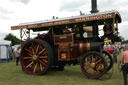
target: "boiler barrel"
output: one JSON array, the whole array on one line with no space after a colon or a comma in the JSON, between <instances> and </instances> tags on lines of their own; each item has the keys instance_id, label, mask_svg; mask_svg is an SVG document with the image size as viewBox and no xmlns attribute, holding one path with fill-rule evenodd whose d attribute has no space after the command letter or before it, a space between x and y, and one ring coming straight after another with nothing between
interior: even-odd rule
<instances>
[{"instance_id":1,"label":"boiler barrel","mask_svg":"<svg viewBox=\"0 0 128 85\"><path fill-rule=\"evenodd\" d=\"M96 51L100 52L102 48L102 43L100 42L80 42L79 45L79 50L80 54L83 54L89 51Z\"/></svg>"},{"instance_id":2,"label":"boiler barrel","mask_svg":"<svg viewBox=\"0 0 128 85\"><path fill-rule=\"evenodd\" d=\"M94 42L90 43L90 51L96 51L100 52L102 48L102 46L101 42Z\"/></svg>"}]
</instances>

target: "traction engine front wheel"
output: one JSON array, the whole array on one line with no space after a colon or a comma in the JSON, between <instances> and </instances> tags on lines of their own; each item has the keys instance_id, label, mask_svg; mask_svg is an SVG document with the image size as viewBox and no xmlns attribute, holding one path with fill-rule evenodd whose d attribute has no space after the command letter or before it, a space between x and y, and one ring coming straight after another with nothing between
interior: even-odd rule
<instances>
[{"instance_id":1,"label":"traction engine front wheel","mask_svg":"<svg viewBox=\"0 0 128 85\"><path fill-rule=\"evenodd\" d=\"M38 75L47 73L51 67L53 63L53 52L51 47L46 41L38 39L34 39L29 41L24 45L24 46L21 52L21 59L20 59L23 70L28 73L34 75Z\"/></svg>"},{"instance_id":2,"label":"traction engine front wheel","mask_svg":"<svg viewBox=\"0 0 128 85\"><path fill-rule=\"evenodd\" d=\"M103 55L98 52L92 51L91 51L87 53L83 56L81 63L81 69L84 74L85 75L89 78L96 79L100 78L106 71L106 66L107 64L103 56L101 56Z\"/></svg>"},{"instance_id":3,"label":"traction engine front wheel","mask_svg":"<svg viewBox=\"0 0 128 85\"><path fill-rule=\"evenodd\" d=\"M107 63L107 67L106 72L108 72L113 66L113 56L112 58L111 54L104 50L103 53L102 53Z\"/></svg>"}]
</instances>

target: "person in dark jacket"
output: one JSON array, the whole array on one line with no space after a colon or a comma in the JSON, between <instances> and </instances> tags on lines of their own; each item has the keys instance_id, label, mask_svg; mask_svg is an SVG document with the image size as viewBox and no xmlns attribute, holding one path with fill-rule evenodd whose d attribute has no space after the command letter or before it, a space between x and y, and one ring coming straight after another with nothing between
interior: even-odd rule
<instances>
[{"instance_id":1,"label":"person in dark jacket","mask_svg":"<svg viewBox=\"0 0 128 85\"><path fill-rule=\"evenodd\" d=\"M114 42L120 42L121 41L120 37L116 36L118 35L113 34L113 29L112 25L107 23L108 24L105 24L103 28L104 34L101 38L102 41L104 41L107 37L110 41L111 39L112 44L114 44Z\"/></svg>"}]
</instances>

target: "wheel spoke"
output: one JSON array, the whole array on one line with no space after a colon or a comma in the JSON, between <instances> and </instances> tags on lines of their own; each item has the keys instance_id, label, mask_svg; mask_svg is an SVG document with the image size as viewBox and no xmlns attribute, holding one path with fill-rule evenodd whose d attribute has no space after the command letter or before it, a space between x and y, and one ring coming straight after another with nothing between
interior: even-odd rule
<instances>
[{"instance_id":1,"label":"wheel spoke","mask_svg":"<svg viewBox=\"0 0 128 85\"><path fill-rule=\"evenodd\" d=\"M35 72L38 64L37 62L36 65L35 64L33 72Z\"/></svg>"},{"instance_id":2,"label":"wheel spoke","mask_svg":"<svg viewBox=\"0 0 128 85\"><path fill-rule=\"evenodd\" d=\"M47 65L48 61L43 59L42 59Z\"/></svg>"},{"instance_id":3,"label":"wheel spoke","mask_svg":"<svg viewBox=\"0 0 128 85\"><path fill-rule=\"evenodd\" d=\"M32 59L32 57L23 57L23 59Z\"/></svg>"},{"instance_id":4,"label":"wheel spoke","mask_svg":"<svg viewBox=\"0 0 128 85\"><path fill-rule=\"evenodd\" d=\"M40 69L42 72L43 69L41 63L40 64Z\"/></svg>"},{"instance_id":5,"label":"wheel spoke","mask_svg":"<svg viewBox=\"0 0 128 85\"><path fill-rule=\"evenodd\" d=\"M47 59L49 57L47 56L39 56L39 58L43 58Z\"/></svg>"},{"instance_id":6,"label":"wheel spoke","mask_svg":"<svg viewBox=\"0 0 128 85\"><path fill-rule=\"evenodd\" d=\"M38 61L44 65L42 66L46 66L44 67L48 66L43 62L40 60Z\"/></svg>"},{"instance_id":7,"label":"wheel spoke","mask_svg":"<svg viewBox=\"0 0 128 85\"><path fill-rule=\"evenodd\" d=\"M33 55L29 53L27 53L28 55L32 57Z\"/></svg>"},{"instance_id":8,"label":"wheel spoke","mask_svg":"<svg viewBox=\"0 0 128 85\"><path fill-rule=\"evenodd\" d=\"M44 49L40 51L38 55L39 55L45 51L47 49Z\"/></svg>"},{"instance_id":9,"label":"wheel spoke","mask_svg":"<svg viewBox=\"0 0 128 85\"><path fill-rule=\"evenodd\" d=\"M32 48L35 49L35 45L34 47L33 43L30 44L32 44Z\"/></svg>"},{"instance_id":10,"label":"wheel spoke","mask_svg":"<svg viewBox=\"0 0 128 85\"><path fill-rule=\"evenodd\" d=\"M106 60L110 60L108 56L106 59L105 57Z\"/></svg>"},{"instance_id":11,"label":"wheel spoke","mask_svg":"<svg viewBox=\"0 0 128 85\"><path fill-rule=\"evenodd\" d=\"M34 44L32 42L31 44L31 49L33 54L35 55L36 53L35 54L35 49L36 49Z\"/></svg>"},{"instance_id":12,"label":"wheel spoke","mask_svg":"<svg viewBox=\"0 0 128 85\"><path fill-rule=\"evenodd\" d=\"M90 65L87 65L84 67L88 70L91 68Z\"/></svg>"},{"instance_id":13,"label":"wheel spoke","mask_svg":"<svg viewBox=\"0 0 128 85\"><path fill-rule=\"evenodd\" d=\"M33 54L29 49L25 48L26 52L27 51L29 55L33 55Z\"/></svg>"},{"instance_id":14,"label":"wheel spoke","mask_svg":"<svg viewBox=\"0 0 128 85\"><path fill-rule=\"evenodd\" d=\"M26 68L30 67L34 62L33 61L27 65Z\"/></svg>"},{"instance_id":15,"label":"wheel spoke","mask_svg":"<svg viewBox=\"0 0 128 85\"><path fill-rule=\"evenodd\" d=\"M103 59L99 59L96 63L97 64Z\"/></svg>"},{"instance_id":16,"label":"wheel spoke","mask_svg":"<svg viewBox=\"0 0 128 85\"><path fill-rule=\"evenodd\" d=\"M33 52L32 54L31 51L25 48L25 50L26 50L28 55L32 57L33 56Z\"/></svg>"},{"instance_id":17,"label":"wheel spoke","mask_svg":"<svg viewBox=\"0 0 128 85\"><path fill-rule=\"evenodd\" d=\"M37 54L40 46L38 43L36 50L36 54Z\"/></svg>"},{"instance_id":18,"label":"wheel spoke","mask_svg":"<svg viewBox=\"0 0 128 85\"><path fill-rule=\"evenodd\" d=\"M97 55L95 58L96 61L99 59Z\"/></svg>"},{"instance_id":19,"label":"wheel spoke","mask_svg":"<svg viewBox=\"0 0 128 85\"><path fill-rule=\"evenodd\" d=\"M97 69L99 71L104 70L104 64L97 64L96 70Z\"/></svg>"},{"instance_id":20,"label":"wheel spoke","mask_svg":"<svg viewBox=\"0 0 128 85\"><path fill-rule=\"evenodd\" d=\"M47 53L47 51L45 50L42 55L46 55Z\"/></svg>"},{"instance_id":21,"label":"wheel spoke","mask_svg":"<svg viewBox=\"0 0 128 85\"><path fill-rule=\"evenodd\" d=\"M89 71L87 72L91 74L91 75L96 73L96 72L93 68L90 68L86 71Z\"/></svg>"},{"instance_id":22,"label":"wheel spoke","mask_svg":"<svg viewBox=\"0 0 128 85\"><path fill-rule=\"evenodd\" d=\"M33 48L31 48L33 54L35 55L35 52Z\"/></svg>"}]
</instances>

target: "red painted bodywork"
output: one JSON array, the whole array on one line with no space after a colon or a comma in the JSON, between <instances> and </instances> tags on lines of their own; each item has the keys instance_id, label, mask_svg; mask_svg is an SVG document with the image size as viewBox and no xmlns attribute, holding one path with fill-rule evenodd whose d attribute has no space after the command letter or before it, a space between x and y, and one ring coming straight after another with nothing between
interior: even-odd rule
<instances>
[{"instance_id":1,"label":"red painted bodywork","mask_svg":"<svg viewBox=\"0 0 128 85\"><path fill-rule=\"evenodd\" d=\"M112 52L115 50L113 49L103 49L106 51L112 54Z\"/></svg>"},{"instance_id":2,"label":"red painted bodywork","mask_svg":"<svg viewBox=\"0 0 128 85\"><path fill-rule=\"evenodd\" d=\"M111 55L115 49L114 47L110 45L111 46L104 46L104 50L110 53Z\"/></svg>"}]
</instances>

